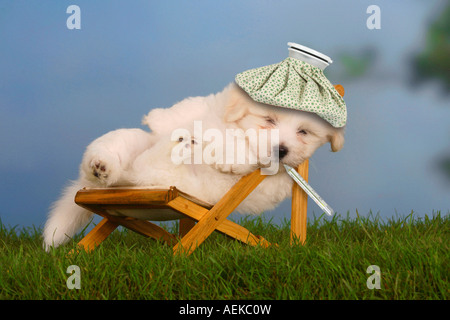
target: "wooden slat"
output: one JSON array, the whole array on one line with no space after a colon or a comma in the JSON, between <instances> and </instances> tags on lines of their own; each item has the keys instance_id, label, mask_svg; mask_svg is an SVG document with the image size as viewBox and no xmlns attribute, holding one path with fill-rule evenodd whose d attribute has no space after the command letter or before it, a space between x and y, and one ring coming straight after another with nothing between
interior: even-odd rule
<instances>
[{"instance_id":1,"label":"wooden slat","mask_svg":"<svg viewBox=\"0 0 450 320\"><path fill-rule=\"evenodd\" d=\"M249 230L231 221L225 219L223 222L216 227L217 231L242 242L253 246L260 245L267 247L271 245L267 240L260 236L253 235ZM209 210L204 208L181 197L178 197L167 204L175 210L192 218L193 220L198 221L207 214L208 214Z\"/></svg>"},{"instance_id":2,"label":"wooden slat","mask_svg":"<svg viewBox=\"0 0 450 320\"><path fill-rule=\"evenodd\" d=\"M157 225L145 220L128 220L125 218L118 217L114 217L119 224L130 229L131 230L145 236L150 237L157 240L161 240L172 246L177 242L176 237L168 232L163 228Z\"/></svg>"},{"instance_id":3,"label":"wooden slat","mask_svg":"<svg viewBox=\"0 0 450 320\"><path fill-rule=\"evenodd\" d=\"M240 241L247 244L254 246L260 245L265 248L271 246L271 243L261 236L252 234L249 230L245 228L240 225L228 220L224 220L217 228L217 230L226 235L230 237Z\"/></svg>"},{"instance_id":4,"label":"wooden slat","mask_svg":"<svg viewBox=\"0 0 450 320\"><path fill-rule=\"evenodd\" d=\"M307 212L307 207L308 195L298 184L294 182L292 191L291 224L291 245L299 241L302 244L304 244L306 240ZM301 164L299 166L297 170L302 177L308 182L309 163L308 159Z\"/></svg>"},{"instance_id":5,"label":"wooden slat","mask_svg":"<svg viewBox=\"0 0 450 320\"><path fill-rule=\"evenodd\" d=\"M85 205L93 204L97 205L101 204L114 205L141 205L143 206L151 204L158 205L163 205L167 203L171 191L173 195L173 190L159 190L116 188L107 188L103 189L83 189L77 192L75 199L76 204Z\"/></svg>"},{"instance_id":6,"label":"wooden slat","mask_svg":"<svg viewBox=\"0 0 450 320\"><path fill-rule=\"evenodd\" d=\"M170 189L156 189L136 188L112 187L110 188L85 188L78 191L75 197L75 203L89 209L90 206L102 206L104 209L107 206L111 208L118 208L117 205L121 208L165 208L168 201L180 196L181 196L189 200L206 208L211 208L214 206L179 190L175 187L170 187Z\"/></svg>"},{"instance_id":7,"label":"wooden slat","mask_svg":"<svg viewBox=\"0 0 450 320\"><path fill-rule=\"evenodd\" d=\"M343 97L344 97L345 91L344 87L342 85L338 84L333 86L335 87L335 88L338 93Z\"/></svg>"},{"instance_id":8,"label":"wooden slat","mask_svg":"<svg viewBox=\"0 0 450 320\"><path fill-rule=\"evenodd\" d=\"M266 176L261 174L260 168L252 173L242 178L223 196L205 216L201 218L188 234L186 234L178 244L173 247L174 253L178 253L185 252L189 254L193 252L197 246L198 246L216 229L237 206L249 195Z\"/></svg>"}]
</instances>

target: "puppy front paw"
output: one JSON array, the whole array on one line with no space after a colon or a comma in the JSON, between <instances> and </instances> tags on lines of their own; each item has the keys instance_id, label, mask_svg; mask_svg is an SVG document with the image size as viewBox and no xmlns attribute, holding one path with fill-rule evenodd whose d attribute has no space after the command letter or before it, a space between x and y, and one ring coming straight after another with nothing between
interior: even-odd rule
<instances>
[{"instance_id":1,"label":"puppy front paw","mask_svg":"<svg viewBox=\"0 0 450 320\"><path fill-rule=\"evenodd\" d=\"M239 175L244 175L248 174L252 172L258 168L258 165L244 164L214 164L214 167L218 170L223 173L229 173Z\"/></svg>"},{"instance_id":2,"label":"puppy front paw","mask_svg":"<svg viewBox=\"0 0 450 320\"><path fill-rule=\"evenodd\" d=\"M223 173L232 173L232 165L230 164L220 164L216 163L212 165L214 166L213 167L219 171Z\"/></svg>"}]
</instances>

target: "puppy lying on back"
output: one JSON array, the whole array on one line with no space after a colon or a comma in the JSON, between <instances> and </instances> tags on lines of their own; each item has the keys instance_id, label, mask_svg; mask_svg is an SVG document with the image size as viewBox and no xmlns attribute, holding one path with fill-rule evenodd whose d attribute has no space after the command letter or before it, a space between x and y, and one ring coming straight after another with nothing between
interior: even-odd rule
<instances>
[{"instance_id":1,"label":"puppy lying on back","mask_svg":"<svg viewBox=\"0 0 450 320\"><path fill-rule=\"evenodd\" d=\"M201 121L202 129L201 135L209 129L220 130L225 138L227 129L246 131L253 130L257 132L263 129L270 131L277 129L279 140L275 146L271 140L271 159L296 167L311 156L318 148L329 141L333 152L339 151L344 143L344 128L335 128L324 120L312 113L271 106L254 101L233 82L220 93L204 97L188 98L167 109L154 109L142 121L151 128L151 133L138 129L122 129L110 132L92 142L87 148L81 163L79 179L66 188L61 197L53 206L44 229L44 245L47 250L51 246L56 247L68 240L90 221L92 214L74 203L74 198L77 191L84 187L106 187L130 185L174 185L181 190L210 203L215 204L238 179L260 167L264 167L262 159L258 158L259 150L263 147L258 140L251 141L244 135L237 138L244 140L247 149L244 156L244 163L226 163L223 157L212 156L208 163L175 164L169 160L168 153L175 145L188 143L189 148L195 148L194 144L199 139L194 132L191 137L179 136L171 137L174 130L182 128L192 128L193 121ZM272 209L291 194L292 181L282 166L278 166L278 170L264 180L237 208L239 212L256 214ZM205 150L209 144L219 141L201 141L201 150ZM255 153L256 162L249 161ZM179 175L177 170L182 170L183 174Z\"/></svg>"}]
</instances>

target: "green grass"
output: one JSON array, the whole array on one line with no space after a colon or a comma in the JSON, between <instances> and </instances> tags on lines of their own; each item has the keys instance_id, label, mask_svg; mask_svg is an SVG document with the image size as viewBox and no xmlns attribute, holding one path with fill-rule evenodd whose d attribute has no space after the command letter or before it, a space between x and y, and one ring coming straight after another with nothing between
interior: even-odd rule
<instances>
[{"instance_id":1,"label":"green grass","mask_svg":"<svg viewBox=\"0 0 450 320\"><path fill-rule=\"evenodd\" d=\"M27 229L7 228L0 223L0 299L252 299L433 299L446 300L450 299L449 276L449 240L450 216L437 213L432 217L414 218L412 214L407 217L383 221L377 216L353 219L336 215L333 219L309 219L307 243L303 246L291 246L289 242L289 222L276 227L263 217L241 219L240 223L256 234L260 234L270 241L278 243L278 247L266 249L247 246L215 232L190 257L173 257L170 247L124 230L115 231L103 244L92 253L68 254L78 239L47 254L42 249L40 230L35 228ZM65 271L69 265L78 265L81 271L81 289L69 290L65 284L70 275ZM368 289L366 283L369 275L365 270L371 265L379 266L381 273L381 289Z\"/></svg>"}]
</instances>

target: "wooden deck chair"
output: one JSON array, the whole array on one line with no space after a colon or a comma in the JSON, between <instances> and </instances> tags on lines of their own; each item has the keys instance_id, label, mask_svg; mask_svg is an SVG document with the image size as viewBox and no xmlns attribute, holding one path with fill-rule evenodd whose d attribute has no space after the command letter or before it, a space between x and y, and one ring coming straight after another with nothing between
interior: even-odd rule
<instances>
[{"instance_id":1,"label":"wooden deck chair","mask_svg":"<svg viewBox=\"0 0 450 320\"><path fill-rule=\"evenodd\" d=\"M247 244L267 247L271 244L262 237L254 235L247 229L227 219L234 210L258 185L266 176L261 174L259 169L242 178L214 205L209 204L193 197L175 187L169 189L147 188L116 188L82 189L76 194L75 203L105 218L91 230L78 244L82 248L87 251L91 251L103 241L120 225L132 230L142 235L164 241L173 246L174 255L183 252L190 254L215 230ZM308 195L294 182L292 193L291 216L291 244L299 243L304 244L306 240L307 228L307 205ZM169 232L148 220L152 220L152 211L160 211L165 210L167 216L180 220L178 237ZM305 160L296 170L308 182L309 161ZM340 85L334 86L342 97L345 89Z\"/></svg>"},{"instance_id":2,"label":"wooden deck chair","mask_svg":"<svg viewBox=\"0 0 450 320\"><path fill-rule=\"evenodd\" d=\"M90 252L103 241L120 225L145 236L164 241L173 246L174 254L185 252L190 254L215 230L247 244L267 247L271 244L263 237L254 235L247 229L231 221L226 219L241 202L249 195L266 176L261 174L259 169L240 179L214 206L193 197L174 187L168 189L123 187L107 188L85 188L78 191L75 198L75 202L86 209L104 217L77 245ZM306 242L307 194L294 183L292 198L291 227L291 240L295 241ZM158 212L157 216L161 215L161 209L170 220L180 219L178 236L171 234L161 227L147 220L152 220L152 212ZM306 180L308 177L308 160L299 166L299 172Z\"/></svg>"}]
</instances>

